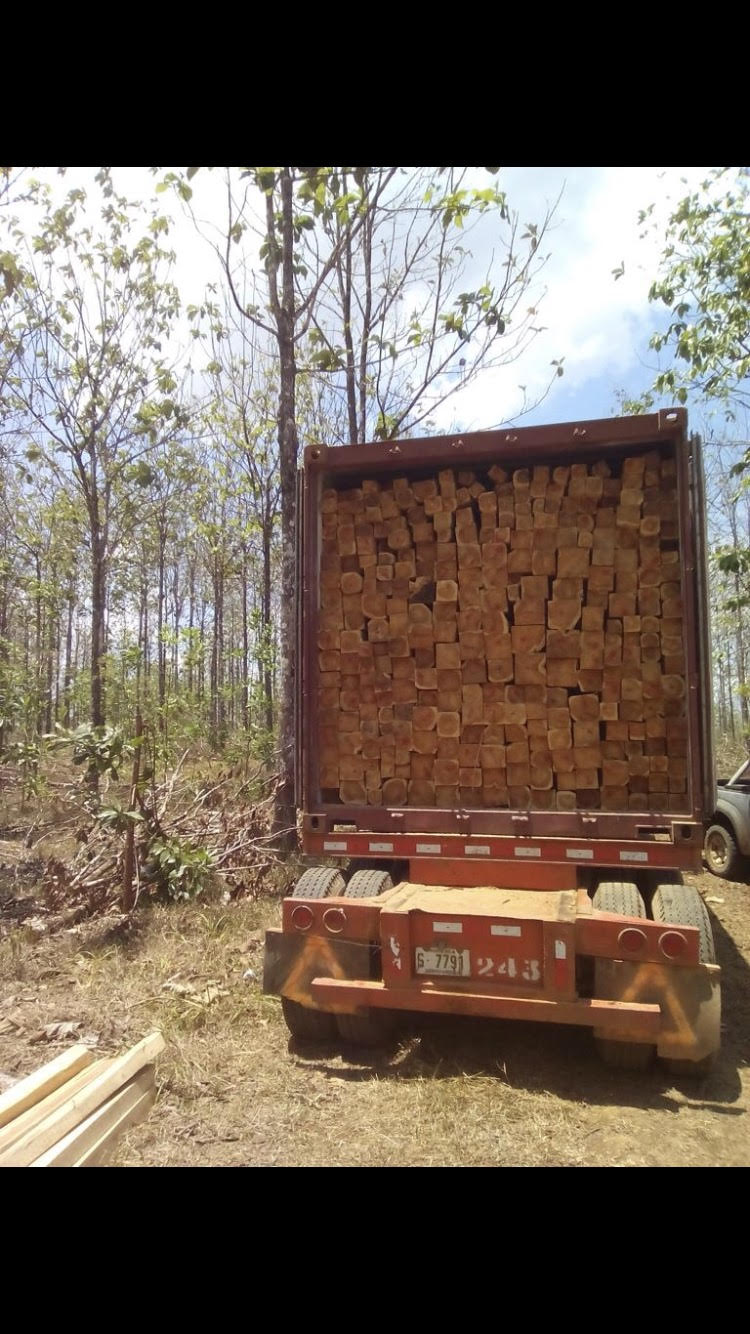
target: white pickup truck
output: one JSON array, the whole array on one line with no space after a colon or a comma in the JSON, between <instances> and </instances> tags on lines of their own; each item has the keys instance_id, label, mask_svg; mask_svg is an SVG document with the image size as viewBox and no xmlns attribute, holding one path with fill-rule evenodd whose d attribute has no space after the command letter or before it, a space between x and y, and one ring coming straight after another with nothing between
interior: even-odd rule
<instances>
[{"instance_id":1,"label":"white pickup truck","mask_svg":"<svg viewBox=\"0 0 750 1334\"><path fill-rule=\"evenodd\" d=\"M716 805L705 835L704 855L707 866L715 875L732 880L743 880L749 877L746 859L750 856L750 760L746 760L729 780L718 782Z\"/></svg>"}]
</instances>

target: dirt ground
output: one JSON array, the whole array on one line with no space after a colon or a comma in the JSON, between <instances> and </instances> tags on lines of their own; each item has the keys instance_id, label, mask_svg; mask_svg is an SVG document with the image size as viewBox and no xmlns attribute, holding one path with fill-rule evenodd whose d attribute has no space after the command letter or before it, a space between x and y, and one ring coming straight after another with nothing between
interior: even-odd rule
<instances>
[{"instance_id":1,"label":"dirt ground","mask_svg":"<svg viewBox=\"0 0 750 1334\"><path fill-rule=\"evenodd\" d=\"M729 883L705 874L695 880L711 912L723 978L723 1049L714 1071L704 1081L674 1079L657 1064L645 1075L602 1067L586 1031L508 1022L433 1019L402 1033L390 1050L371 1057L332 1048L304 1048L289 1041L278 1000L261 993L263 929L279 920L278 900L172 908L146 905L129 926L116 918L79 923L47 936L32 913L35 866L25 862L21 844L0 844L0 1087L37 1067L83 1036L103 1054L117 1053L156 1027L162 1029L168 1045L157 1066L159 1097L148 1119L121 1142L115 1164L127 1166L750 1166L750 885ZM72 1025L61 1033L47 1027L57 1023Z\"/></svg>"}]
</instances>

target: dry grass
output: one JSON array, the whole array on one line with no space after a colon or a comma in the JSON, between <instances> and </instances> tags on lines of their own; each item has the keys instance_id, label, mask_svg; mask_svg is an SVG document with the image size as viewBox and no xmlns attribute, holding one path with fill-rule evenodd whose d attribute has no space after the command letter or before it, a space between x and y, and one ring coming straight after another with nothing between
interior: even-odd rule
<instances>
[{"instance_id":1,"label":"dry grass","mask_svg":"<svg viewBox=\"0 0 750 1334\"><path fill-rule=\"evenodd\" d=\"M149 906L128 929L116 919L84 923L70 932L31 942L20 928L0 943L0 1071L19 1075L36 1067L66 1044L41 1046L30 1041L45 1023L63 1019L79 1021L105 1052L120 1050L158 1026L169 1044L158 1065L159 1098L150 1118L121 1142L119 1165L437 1166L750 1165L750 1142L746 1122L750 1088L748 965L750 958L750 888L703 877L700 883L718 917L717 932L724 969L727 1018L724 1047L717 1071L704 1084L676 1083L658 1068L644 1077L602 1068L587 1033L545 1026L433 1020L428 1027L404 1031L390 1051L363 1058L336 1048L296 1048L289 1043L277 999L262 995L262 930L279 917L276 900L178 908ZM209 983L219 991L209 1004L200 1003ZM165 984L197 988L183 992L163 989Z\"/></svg>"},{"instance_id":2,"label":"dry grass","mask_svg":"<svg viewBox=\"0 0 750 1334\"><path fill-rule=\"evenodd\" d=\"M290 1043L277 998L263 996L261 983L264 928L279 921L277 897L167 907L143 900L131 922L112 913L40 936L33 900L47 856L66 857L76 848L69 807L52 793L29 840L11 825L16 818L28 827L29 812L13 811L0 830L0 1067L0 1074L19 1076L36 1068L72 1041L39 1042L43 1026L62 1020L78 1024L104 1054L121 1051L155 1028L162 1029L168 1045L158 1064L159 1097L149 1119L121 1141L119 1165L438 1166L750 1165L750 1138L746 1121L750 1095L750 887L701 876L698 881L714 917L724 992L723 1050L715 1072L704 1083L676 1082L659 1066L645 1076L609 1070L600 1064L588 1032L551 1026L434 1019L401 1031L391 1049L369 1057L336 1047L303 1048ZM264 883L272 894L281 888L269 876Z\"/></svg>"}]
</instances>

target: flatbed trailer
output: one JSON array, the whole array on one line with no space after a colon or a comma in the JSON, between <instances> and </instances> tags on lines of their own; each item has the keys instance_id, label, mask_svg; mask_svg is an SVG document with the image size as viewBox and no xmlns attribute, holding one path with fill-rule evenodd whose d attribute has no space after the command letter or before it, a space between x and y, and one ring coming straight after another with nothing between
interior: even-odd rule
<instances>
[{"instance_id":1,"label":"flatbed trailer","mask_svg":"<svg viewBox=\"0 0 750 1334\"><path fill-rule=\"evenodd\" d=\"M298 555L297 784L301 849L312 864L283 904L281 927L266 935L264 989L281 996L288 1027L297 1038L381 1041L404 1012L460 1014L581 1025L591 1028L606 1061L640 1067L655 1053L691 1073L704 1071L719 1047L720 980L707 911L697 891L681 883L683 872L700 871L704 820L713 803L710 687L700 440L688 435L686 413L678 409L646 416L337 448L309 445L300 474ZM438 621L435 566L428 541L397 565L408 527L376 517L408 491L409 524L424 537L424 512L456 514L456 502L477 515L478 536L501 551L471 542L458 554L456 612ZM501 786L496 771L455 767L466 787L426 781L425 733L412 726L410 710L420 723L455 719L461 757L531 754L531 784ZM432 689L441 672L416 668L417 689L393 690L391 653L402 655L399 680L414 679L408 660L430 661L430 632L396 636L401 607L421 600L419 629L434 622L436 662L447 660L439 644L454 642L460 681L486 682L463 693L464 712L435 708L453 699ZM373 577L388 560L400 583L389 631L367 602L327 595L340 570L343 589ZM480 631L496 655L496 628L509 645L508 673L466 659ZM484 599L482 573L462 576L462 556L481 567L491 556L511 570L506 579L483 577L508 600ZM572 625L601 625L600 667L596 635L551 629L559 610L572 606ZM571 765L557 726L563 703L575 720L586 710L586 730L569 723ZM545 527L579 548L572 560L552 538L531 558L536 532ZM531 615L541 622L539 643L521 653L534 636L512 634ZM347 526L352 505L363 520L354 545ZM455 753L438 735L430 744L436 756ZM454 488L451 479L475 477L474 492ZM394 693L398 699L395 752L390 734ZM569 653L567 676L556 666L560 645ZM394 755L403 778L387 779ZM453 775L450 759L433 776ZM550 763L538 762L547 743Z\"/></svg>"}]
</instances>

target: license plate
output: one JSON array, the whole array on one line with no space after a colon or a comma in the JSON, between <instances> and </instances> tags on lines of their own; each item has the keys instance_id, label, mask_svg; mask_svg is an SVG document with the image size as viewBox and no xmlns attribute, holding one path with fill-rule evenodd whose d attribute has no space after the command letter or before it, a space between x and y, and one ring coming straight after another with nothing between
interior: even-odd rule
<instances>
[{"instance_id":1,"label":"license plate","mask_svg":"<svg viewBox=\"0 0 750 1334\"><path fill-rule=\"evenodd\" d=\"M470 976L470 962L469 951L449 948L441 949L428 949L416 948L416 974L423 974L462 977Z\"/></svg>"}]
</instances>

